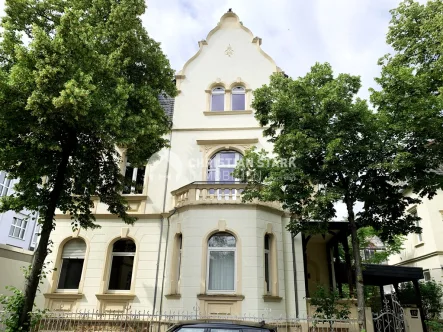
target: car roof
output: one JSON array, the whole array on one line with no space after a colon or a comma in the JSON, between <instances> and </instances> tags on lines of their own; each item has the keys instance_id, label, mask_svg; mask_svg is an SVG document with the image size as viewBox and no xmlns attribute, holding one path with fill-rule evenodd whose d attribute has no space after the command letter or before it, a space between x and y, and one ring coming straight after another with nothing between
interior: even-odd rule
<instances>
[{"instance_id":1,"label":"car roof","mask_svg":"<svg viewBox=\"0 0 443 332\"><path fill-rule=\"evenodd\" d=\"M213 328L238 329L268 329L275 330L270 326L265 325L264 322L260 323L241 323L219 322L211 322L203 321L199 322L194 320L193 322L189 322L177 324L174 329L179 327L200 328Z\"/></svg>"}]
</instances>

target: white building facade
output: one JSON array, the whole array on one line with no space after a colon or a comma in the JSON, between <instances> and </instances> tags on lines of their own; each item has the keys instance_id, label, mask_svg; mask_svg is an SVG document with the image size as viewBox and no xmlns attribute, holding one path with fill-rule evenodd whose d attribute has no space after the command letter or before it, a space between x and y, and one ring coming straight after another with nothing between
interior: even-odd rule
<instances>
[{"instance_id":1,"label":"white building facade","mask_svg":"<svg viewBox=\"0 0 443 332\"><path fill-rule=\"evenodd\" d=\"M400 254L389 257L389 264L395 265L419 267L423 268L423 272L425 280L435 279L438 282L443 282L443 193L440 189L437 194L432 200L424 199L421 204L410 206L408 212L422 218L416 225L422 228L422 234L409 234L406 238L403 244L403 249Z\"/></svg>"},{"instance_id":2,"label":"white building facade","mask_svg":"<svg viewBox=\"0 0 443 332\"><path fill-rule=\"evenodd\" d=\"M56 269L48 277L48 283L37 300L39 306L61 311L84 310L99 310L103 312L128 309L154 312L198 310L205 314L244 315L259 315L270 312L274 315L293 316L307 316L305 282L301 234L293 238L286 228L289 219L279 205L263 203L242 203L240 195L244 185L236 182L230 173L247 149L253 146L272 151L272 146L266 140L251 108L253 90L269 82L270 75L281 71L274 62L261 48L261 39L253 35L240 21L237 15L230 11L222 16L218 24L199 45L200 49L184 66L175 78L179 92L174 101L162 98L161 102L172 117L171 148L160 151L144 169L135 169L130 166L123 151L122 173L135 181L136 185L125 189L124 195L138 221L131 227L107 212L106 206L97 200L93 210L101 229L72 231L70 216L58 214L52 237L54 244L47 261Z\"/></svg>"}]
</instances>

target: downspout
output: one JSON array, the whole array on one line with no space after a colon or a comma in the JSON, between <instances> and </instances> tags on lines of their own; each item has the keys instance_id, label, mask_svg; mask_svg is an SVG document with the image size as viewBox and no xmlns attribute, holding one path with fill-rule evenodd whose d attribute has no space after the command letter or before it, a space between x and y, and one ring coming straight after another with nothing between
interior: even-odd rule
<instances>
[{"instance_id":1,"label":"downspout","mask_svg":"<svg viewBox=\"0 0 443 332\"><path fill-rule=\"evenodd\" d=\"M158 256L157 258L156 273L154 291L153 308L152 312L152 316L154 316L155 312L157 296L158 280L160 263L161 251L161 245L163 233L163 229L164 215L166 207L167 188L168 182L169 170L170 158L172 142L172 130L171 130L169 139L170 145L168 150L167 163L165 181L164 187L163 208L163 213L162 215L160 224L161 228L159 237ZM172 124L171 122L171 126L172 128ZM166 256L165 259L166 261Z\"/></svg>"},{"instance_id":2,"label":"downspout","mask_svg":"<svg viewBox=\"0 0 443 332\"><path fill-rule=\"evenodd\" d=\"M162 281L160 299L160 306L159 304L160 310L160 315L159 319L161 322L162 308L163 299L164 285L165 280L166 262L167 258L169 237L170 225L170 219L177 211L176 207L173 211L167 218L168 223L167 224L167 231L165 249L164 261L163 270ZM159 332L160 330L160 323L159 325Z\"/></svg>"},{"instance_id":3,"label":"downspout","mask_svg":"<svg viewBox=\"0 0 443 332\"><path fill-rule=\"evenodd\" d=\"M296 318L299 318L299 308L298 297L297 278L297 272L296 263L295 250L294 245L295 247L295 236L292 232L291 234L292 246L292 255L293 271L294 279L293 277L294 285L294 290L295 304L296 314Z\"/></svg>"}]
</instances>

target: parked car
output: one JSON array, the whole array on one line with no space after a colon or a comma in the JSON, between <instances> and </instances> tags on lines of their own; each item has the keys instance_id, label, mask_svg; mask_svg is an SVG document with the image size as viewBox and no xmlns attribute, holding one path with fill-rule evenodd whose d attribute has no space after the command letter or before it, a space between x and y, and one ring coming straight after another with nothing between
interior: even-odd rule
<instances>
[{"instance_id":1,"label":"parked car","mask_svg":"<svg viewBox=\"0 0 443 332\"><path fill-rule=\"evenodd\" d=\"M171 327L167 332L276 332L276 329L270 326L265 325L264 322L256 324L239 324L224 322L215 322L211 323L205 322L187 322L182 324L177 324Z\"/></svg>"}]
</instances>

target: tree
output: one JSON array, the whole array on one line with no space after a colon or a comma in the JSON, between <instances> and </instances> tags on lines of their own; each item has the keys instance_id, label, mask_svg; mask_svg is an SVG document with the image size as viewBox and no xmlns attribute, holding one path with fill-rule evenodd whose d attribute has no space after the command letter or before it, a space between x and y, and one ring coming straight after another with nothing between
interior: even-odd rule
<instances>
[{"instance_id":1,"label":"tree","mask_svg":"<svg viewBox=\"0 0 443 332\"><path fill-rule=\"evenodd\" d=\"M175 95L174 74L158 43L149 37L142 25L140 17L145 12L145 0L94 1L72 0L7 0L0 47L0 169L7 171L11 177L19 178L15 194L2 200L0 211L26 209L39 211L41 227L40 241L33 260L31 273L25 285L25 299L20 315L19 325L29 330L29 318L47 251L50 235L53 228L56 209L72 215L72 227L90 228L99 227L91 213L92 197L96 196L107 205L110 212L117 215L126 223L132 224L136 219L127 213L127 203L121 195L124 180L119 165L118 147L125 149L134 166L144 165L151 155L168 144L165 134L170 130L170 123L158 101L159 94Z\"/></svg>"},{"instance_id":2,"label":"tree","mask_svg":"<svg viewBox=\"0 0 443 332\"><path fill-rule=\"evenodd\" d=\"M422 231L415 224L418 218L405 212L409 205L420 203L420 196L414 197L402 194L408 187L420 195L431 197L441 185L442 177L433 171L438 165L432 156L426 156L436 145L431 145L424 138L412 148L407 146L408 133L398 134L399 128L418 129L411 125L402 124L400 119L393 125L384 113L371 111L365 101L355 97L361 85L359 77L343 74L334 77L330 64L315 64L306 76L294 80L278 74L273 75L269 84L255 90L253 106L256 110L256 118L264 128L264 133L274 145L274 155L270 156L264 151L249 151L235 172L235 176L248 183L244 195L245 200L255 199L280 202L291 213L291 221L288 228L292 233L305 232L327 233L327 223L337 218L336 204L342 202L346 208L354 256L359 325L363 329L365 325L364 309L365 305L359 239L357 233L357 228L370 226L378 233L382 241L392 243L397 236ZM361 210L355 209L358 201L363 206ZM317 222L313 231L312 220ZM408 110L413 114L420 110ZM421 159L414 156L420 154Z\"/></svg>"},{"instance_id":3,"label":"tree","mask_svg":"<svg viewBox=\"0 0 443 332\"><path fill-rule=\"evenodd\" d=\"M419 284L423 309L426 321L438 320L441 312L443 311L443 285L433 280L428 281L420 281ZM400 284L398 298L401 304L417 304L417 300L414 286L411 282Z\"/></svg>"},{"instance_id":4,"label":"tree","mask_svg":"<svg viewBox=\"0 0 443 332\"><path fill-rule=\"evenodd\" d=\"M335 320L344 320L348 319L350 314L349 305L347 302L342 302L340 297L338 291L334 290L326 290L326 288L320 285L319 285L311 298L311 305L315 306L314 318L321 322L325 322L329 324L329 330L334 331L333 325Z\"/></svg>"}]
</instances>

